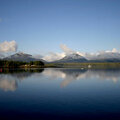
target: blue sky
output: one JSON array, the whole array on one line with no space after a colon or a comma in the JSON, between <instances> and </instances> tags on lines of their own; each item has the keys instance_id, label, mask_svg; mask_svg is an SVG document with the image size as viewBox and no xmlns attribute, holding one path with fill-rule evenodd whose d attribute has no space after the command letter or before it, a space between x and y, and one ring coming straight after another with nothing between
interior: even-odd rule
<instances>
[{"instance_id":1,"label":"blue sky","mask_svg":"<svg viewBox=\"0 0 120 120\"><path fill-rule=\"evenodd\" d=\"M61 52L60 44L64 44L76 51L87 52L92 52L100 50L109 50L113 48L120 50L120 0L0 0L0 42L15 40L18 45L18 51L21 51L33 54L46 54L49 52Z\"/></svg>"}]
</instances>

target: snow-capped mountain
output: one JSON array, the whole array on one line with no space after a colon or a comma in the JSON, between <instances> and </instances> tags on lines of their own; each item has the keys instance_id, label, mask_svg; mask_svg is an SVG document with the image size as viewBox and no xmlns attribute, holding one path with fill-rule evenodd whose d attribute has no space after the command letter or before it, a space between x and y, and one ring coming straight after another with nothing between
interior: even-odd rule
<instances>
[{"instance_id":1,"label":"snow-capped mountain","mask_svg":"<svg viewBox=\"0 0 120 120\"><path fill-rule=\"evenodd\" d=\"M91 60L95 61L99 61L112 62L120 62L120 53L114 52L104 52L106 53L101 53L93 57Z\"/></svg>"},{"instance_id":2,"label":"snow-capped mountain","mask_svg":"<svg viewBox=\"0 0 120 120\"><path fill-rule=\"evenodd\" d=\"M96 57L99 59L112 59L110 58L114 59L112 58L116 59L120 59L120 53L117 53L110 52L106 53L100 54Z\"/></svg>"},{"instance_id":3,"label":"snow-capped mountain","mask_svg":"<svg viewBox=\"0 0 120 120\"><path fill-rule=\"evenodd\" d=\"M88 60L86 55L86 57L84 57L76 53L71 54L67 55L63 58L59 60L55 61L52 62L59 63L76 62L120 62L120 53L115 52L117 53L113 52L103 52L105 53L100 53L97 55L92 56L91 59Z\"/></svg>"},{"instance_id":4,"label":"snow-capped mountain","mask_svg":"<svg viewBox=\"0 0 120 120\"><path fill-rule=\"evenodd\" d=\"M6 60L19 61L23 61L27 62L34 61L45 61L41 59L37 59L32 56L32 55L21 52L19 52L15 54L5 58L3 59Z\"/></svg>"},{"instance_id":5,"label":"snow-capped mountain","mask_svg":"<svg viewBox=\"0 0 120 120\"><path fill-rule=\"evenodd\" d=\"M87 59L82 56L75 53L67 55L65 57L59 60L53 62L61 63L74 62L87 62Z\"/></svg>"},{"instance_id":6,"label":"snow-capped mountain","mask_svg":"<svg viewBox=\"0 0 120 120\"><path fill-rule=\"evenodd\" d=\"M86 57L84 57L76 53L71 54L67 55L61 59L56 61L51 62L54 63L62 63L73 62L71 63L76 62L120 62L120 53L116 52L103 52L105 53L100 53L97 55L92 56L91 59L88 59L87 55ZM31 61L41 61L46 62L45 60L36 58L29 54L23 53L24 52L19 52L3 59L4 60L20 61L30 62Z\"/></svg>"}]
</instances>

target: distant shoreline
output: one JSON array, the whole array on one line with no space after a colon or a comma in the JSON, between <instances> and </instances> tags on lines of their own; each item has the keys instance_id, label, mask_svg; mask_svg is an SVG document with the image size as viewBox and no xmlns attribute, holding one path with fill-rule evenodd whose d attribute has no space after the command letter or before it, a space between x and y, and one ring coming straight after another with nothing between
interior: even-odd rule
<instances>
[{"instance_id":1,"label":"distant shoreline","mask_svg":"<svg viewBox=\"0 0 120 120\"><path fill-rule=\"evenodd\" d=\"M13 61L1 61L2 64L0 64L0 70L3 69L7 68L10 69L22 68L24 69L39 68L37 69L42 68L72 68L87 69L120 69L120 62L78 62L72 63L74 62L68 63L44 63L40 61L36 61L34 62L32 61L28 63L27 62Z\"/></svg>"},{"instance_id":2,"label":"distant shoreline","mask_svg":"<svg viewBox=\"0 0 120 120\"><path fill-rule=\"evenodd\" d=\"M120 69L120 62L112 63L114 62L104 62L102 63L49 63L45 64L45 67L48 67L55 68L53 67L57 68L55 67L62 68L73 68L88 69L113 69L111 68L116 69Z\"/></svg>"}]
</instances>

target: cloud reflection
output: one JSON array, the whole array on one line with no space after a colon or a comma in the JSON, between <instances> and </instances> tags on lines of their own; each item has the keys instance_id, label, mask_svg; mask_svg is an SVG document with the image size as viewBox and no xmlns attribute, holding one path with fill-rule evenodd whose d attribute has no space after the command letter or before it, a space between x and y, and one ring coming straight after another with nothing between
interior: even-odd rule
<instances>
[{"instance_id":1,"label":"cloud reflection","mask_svg":"<svg viewBox=\"0 0 120 120\"><path fill-rule=\"evenodd\" d=\"M29 76L30 79L31 77L36 78L40 80L41 80L41 77L48 77L48 80L61 80L61 87L65 87L71 83L76 81L77 80L89 79L104 80L109 80L114 82L118 82L116 81L120 80L120 70L88 70L82 69L84 70L78 69L56 68L47 68L44 70L39 70L35 71L37 70L31 71L19 71L15 72L15 71L4 73L0 74L0 89L2 89L4 91L15 91L18 87L20 83L22 80L26 80Z\"/></svg>"},{"instance_id":2,"label":"cloud reflection","mask_svg":"<svg viewBox=\"0 0 120 120\"><path fill-rule=\"evenodd\" d=\"M56 79L60 78L62 79L61 86L61 87L65 87L66 86L70 83L76 80L86 79L90 79L95 78L101 80L112 80L114 82L118 82L116 81L120 80L120 70L88 70L72 69L60 69L54 68L52 69L45 69L45 70L42 74L46 76L47 76L52 79Z\"/></svg>"},{"instance_id":3,"label":"cloud reflection","mask_svg":"<svg viewBox=\"0 0 120 120\"><path fill-rule=\"evenodd\" d=\"M26 71L21 70L23 71L9 71L9 70L4 73L0 74L0 89L2 89L4 91L14 91L18 88L18 84L23 80L29 77L30 77L35 74L36 76L36 73L40 73L44 70L42 69L38 70L32 70L28 71L30 70Z\"/></svg>"},{"instance_id":4,"label":"cloud reflection","mask_svg":"<svg viewBox=\"0 0 120 120\"><path fill-rule=\"evenodd\" d=\"M17 81L10 76L6 75L0 75L0 88L5 91L15 91L18 86Z\"/></svg>"}]
</instances>

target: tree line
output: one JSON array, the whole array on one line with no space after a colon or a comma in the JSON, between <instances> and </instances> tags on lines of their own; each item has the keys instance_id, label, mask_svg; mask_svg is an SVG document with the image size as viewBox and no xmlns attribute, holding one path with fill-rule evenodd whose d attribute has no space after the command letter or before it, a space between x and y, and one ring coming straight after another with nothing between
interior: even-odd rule
<instances>
[{"instance_id":1,"label":"tree line","mask_svg":"<svg viewBox=\"0 0 120 120\"><path fill-rule=\"evenodd\" d=\"M43 67L44 65L45 64L41 61L32 61L28 62L18 61L12 61L4 60L0 60L0 68L17 68L23 66L21 67L27 66L31 67L32 66Z\"/></svg>"}]
</instances>

